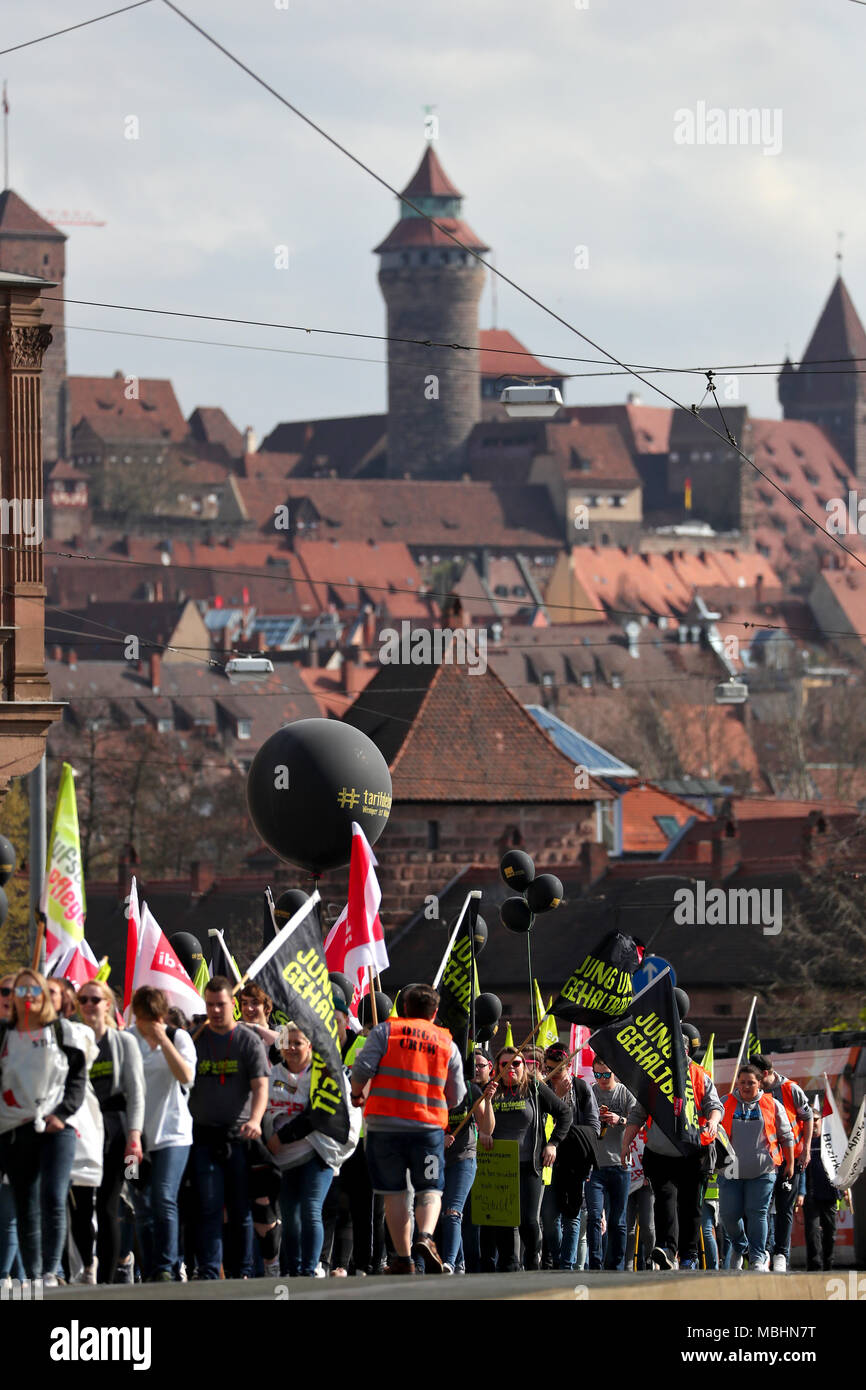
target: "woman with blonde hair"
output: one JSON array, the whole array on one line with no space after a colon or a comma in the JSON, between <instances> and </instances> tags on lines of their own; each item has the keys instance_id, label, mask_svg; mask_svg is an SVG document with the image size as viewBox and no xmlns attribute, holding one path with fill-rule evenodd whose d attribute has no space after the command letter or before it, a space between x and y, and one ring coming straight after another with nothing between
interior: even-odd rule
<instances>
[{"instance_id":1,"label":"woman with blonde hair","mask_svg":"<svg viewBox=\"0 0 866 1390\"><path fill-rule=\"evenodd\" d=\"M114 1283L120 1255L120 1234L119 1207L123 1182L130 1159L136 1167L142 1160L141 1132L143 1127L145 1092L142 1056L136 1039L115 1025L116 1000L113 992L105 982L91 979L78 990L78 1002L84 1022L93 1031L98 1053L90 1068L90 1080L101 1110L104 1125L103 1178L99 1189L76 1187L76 1206L73 1221L73 1236L85 1268L84 1283L105 1282ZM93 1215L95 1205L97 1218L96 1259L94 1255Z\"/></svg>"},{"instance_id":2,"label":"woman with blonde hair","mask_svg":"<svg viewBox=\"0 0 866 1390\"><path fill-rule=\"evenodd\" d=\"M0 1166L7 1175L14 1195L20 1251L27 1278L44 1280L45 1286L57 1286L56 1271L66 1236L66 1202L77 1137L70 1120L85 1099L86 1061L67 1023L57 1017L43 976L32 969L19 970L12 983L12 1004L9 1022L0 1022Z\"/></svg>"}]
</instances>

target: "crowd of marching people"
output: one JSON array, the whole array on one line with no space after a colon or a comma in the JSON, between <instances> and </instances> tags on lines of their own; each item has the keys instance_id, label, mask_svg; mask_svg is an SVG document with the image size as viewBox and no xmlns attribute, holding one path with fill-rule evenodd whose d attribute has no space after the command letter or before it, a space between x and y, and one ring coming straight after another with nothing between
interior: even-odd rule
<instances>
[{"instance_id":1,"label":"crowd of marching people","mask_svg":"<svg viewBox=\"0 0 866 1390\"><path fill-rule=\"evenodd\" d=\"M312 1043L299 1025L272 1026L272 1001L254 982L239 990L218 974L205 985L206 1018L187 1020L155 986L137 988L125 1025L109 985L93 979L78 988L26 968L0 980L0 1280L98 1284L289 1276L332 1277L532 1270L716 1269L787 1270L794 1220L804 1221L808 1269L832 1268L838 1209L850 1197L830 1184L820 1159L820 1119L802 1090L760 1053L740 1065L730 1092L722 1096L694 1056L696 1029L685 1038L702 1144L685 1156L597 1054L590 1079L575 1075L566 1045L515 1047L511 1038L495 1052L476 1046L470 1071L449 1032L436 1023L439 995L430 985L410 985L399 993L396 1011L382 994L363 999L356 1019L336 983L332 988L350 1127L343 1143L325 1135L311 1117ZM473 1225L470 1198L479 1160L497 1139L518 1144L520 1219L516 1226Z\"/></svg>"}]
</instances>

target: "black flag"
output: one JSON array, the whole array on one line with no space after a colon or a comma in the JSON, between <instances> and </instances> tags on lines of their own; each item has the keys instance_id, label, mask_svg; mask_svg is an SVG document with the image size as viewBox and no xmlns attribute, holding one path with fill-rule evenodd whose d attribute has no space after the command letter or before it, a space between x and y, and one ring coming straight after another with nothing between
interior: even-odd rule
<instances>
[{"instance_id":1,"label":"black flag","mask_svg":"<svg viewBox=\"0 0 866 1390\"><path fill-rule=\"evenodd\" d=\"M313 1049L310 1102L312 1127L340 1143L347 1142L350 1126L343 1085L343 1067L340 1054L332 993L317 916L313 909L319 898L317 891L298 911L249 968L247 973L274 1001L273 1021L280 1025L292 1022L310 1039Z\"/></svg>"},{"instance_id":2,"label":"black flag","mask_svg":"<svg viewBox=\"0 0 866 1390\"><path fill-rule=\"evenodd\" d=\"M628 1017L599 1029L589 1037L588 1046L609 1065L616 1076L634 1095L669 1140L686 1156L700 1143L699 1122L670 972L667 968L635 997Z\"/></svg>"},{"instance_id":3,"label":"black flag","mask_svg":"<svg viewBox=\"0 0 866 1390\"><path fill-rule=\"evenodd\" d=\"M623 1017L630 1009L633 997L632 972L638 968L639 956L633 938L611 931L590 951L585 951L580 962L568 977L550 1008L551 1014L569 1023L597 1027Z\"/></svg>"},{"instance_id":4,"label":"black flag","mask_svg":"<svg viewBox=\"0 0 866 1390\"><path fill-rule=\"evenodd\" d=\"M440 997L437 1019L439 1025L449 1030L462 1056L467 1057L471 1006L473 997L473 975L472 924L468 908L446 959L445 967L438 986ZM477 970L475 970L474 995L478 996Z\"/></svg>"}]
</instances>

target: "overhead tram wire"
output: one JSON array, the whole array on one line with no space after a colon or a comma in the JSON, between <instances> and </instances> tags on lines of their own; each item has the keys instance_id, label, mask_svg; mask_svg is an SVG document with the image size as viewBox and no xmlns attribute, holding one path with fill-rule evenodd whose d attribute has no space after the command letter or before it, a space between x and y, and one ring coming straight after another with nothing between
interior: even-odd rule
<instances>
[{"instance_id":1,"label":"overhead tram wire","mask_svg":"<svg viewBox=\"0 0 866 1390\"><path fill-rule=\"evenodd\" d=\"M153 0L134 0L134 2L117 9L74 24L58 30L6 48L0 51L1 56L41 43L54 38L97 23L120 14L136 9L153 2Z\"/></svg>"},{"instance_id":2,"label":"overhead tram wire","mask_svg":"<svg viewBox=\"0 0 866 1390\"><path fill-rule=\"evenodd\" d=\"M399 200L401 204L410 208L505 283L591 347L679 409L689 409L662 388L632 369L601 345L585 334L490 262L486 261L475 249L465 244L445 226L400 192L286 98L170 0L163 0L164 4L271 95L330 144ZM732 446L736 453L772 487L789 501L814 528L821 529L818 523L741 449L729 430L724 434L697 413L693 412L705 429ZM866 569L866 562L834 535L831 540L862 568Z\"/></svg>"}]
</instances>

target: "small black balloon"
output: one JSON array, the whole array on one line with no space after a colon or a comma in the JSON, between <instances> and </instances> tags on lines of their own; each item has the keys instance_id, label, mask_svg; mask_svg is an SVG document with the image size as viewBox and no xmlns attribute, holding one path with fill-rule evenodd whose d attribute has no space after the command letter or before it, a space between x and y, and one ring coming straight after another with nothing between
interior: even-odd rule
<instances>
[{"instance_id":1,"label":"small black balloon","mask_svg":"<svg viewBox=\"0 0 866 1390\"><path fill-rule=\"evenodd\" d=\"M535 868L532 860L529 855L520 850L509 850L500 861L500 873L503 880L508 886L521 894L535 876Z\"/></svg>"},{"instance_id":2,"label":"small black balloon","mask_svg":"<svg viewBox=\"0 0 866 1390\"><path fill-rule=\"evenodd\" d=\"M525 897L528 906L533 913L542 913L556 908L562 900L563 894L563 887L561 881L555 876L551 874L542 874L533 880L526 888Z\"/></svg>"},{"instance_id":3,"label":"small black balloon","mask_svg":"<svg viewBox=\"0 0 866 1390\"><path fill-rule=\"evenodd\" d=\"M474 950L476 957L481 954L488 940L488 928L486 923L483 918L479 915L476 920L473 934L474 938Z\"/></svg>"},{"instance_id":4,"label":"small black balloon","mask_svg":"<svg viewBox=\"0 0 866 1390\"><path fill-rule=\"evenodd\" d=\"M386 1021L390 1014L393 1007L393 1002L387 995L380 991L376 991L375 995L377 1018L378 1024ZM361 999L358 1011L358 1017L362 1027L372 1025L373 1021L371 998L368 994Z\"/></svg>"},{"instance_id":5,"label":"small black balloon","mask_svg":"<svg viewBox=\"0 0 866 1390\"><path fill-rule=\"evenodd\" d=\"M358 822L372 846L384 830L391 808L392 784L387 762L371 739L348 723L321 718L299 720L282 727L267 739L254 758L247 777L247 801L250 817L261 839L282 859L316 874L350 863L353 822Z\"/></svg>"},{"instance_id":6,"label":"small black balloon","mask_svg":"<svg viewBox=\"0 0 866 1390\"><path fill-rule=\"evenodd\" d=\"M673 991L680 1019L682 1020L687 1017L690 1007L690 1002L689 997L683 989L675 986Z\"/></svg>"},{"instance_id":7,"label":"small black balloon","mask_svg":"<svg viewBox=\"0 0 866 1390\"><path fill-rule=\"evenodd\" d=\"M343 995L347 1003L350 1005L354 994L354 987L348 976L342 973L336 972L329 972L329 979L332 985L337 987Z\"/></svg>"},{"instance_id":8,"label":"small black balloon","mask_svg":"<svg viewBox=\"0 0 866 1390\"><path fill-rule=\"evenodd\" d=\"M528 933L532 925L533 916L523 897L516 896L506 899L500 908L500 919L503 925L509 930L516 933Z\"/></svg>"},{"instance_id":9,"label":"small black balloon","mask_svg":"<svg viewBox=\"0 0 866 1390\"><path fill-rule=\"evenodd\" d=\"M0 886L6 885L16 866L16 851L8 839L0 834Z\"/></svg>"},{"instance_id":10,"label":"small black balloon","mask_svg":"<svg viewBox=\"0 0 866 1390\"><path fill-rule=\"evenodd\" d=\"M482 993L475 999L476 1038L480 1029L489 1028L498 1023L502 1013L502 1002L494 993Z\"/></svg>"},{"instance_id":11,"label":"small black balloon","mask_svg":"<svg viewBox=\"0 0 866 1390\"><path fill-rule=\"evenodd\" d=\"M690 1056L693 1056L695 1052L701 1045L701 1036L699 1031L695 1025L683 1020L681 1023L681 1030L683 1034L689 1041L688 1051Z\"/></svg>"},{"instance_id":12,"label":"small black balloon","mask_svg":"<svg viewBox=\"0 0 866 1390\"><path fill-rule=\"evenodd\" d=\"M198 939L190 933L180 932L169 937L169 942L188 976L193 980L201 964L203 957L202 947Z\"/></svg>"},{"instance_id":13,"label":"small black balloon","mask_svg":"<svg viewBox=\"0 0 866 1390\"><path fill-rule=\"evenodd\" d=\"M301 889L290 889L283 892L276 901L274 907L274 916L278 930L282 929L300 907L308 901L310 895Z\"/></svg>"}]
</instances>

